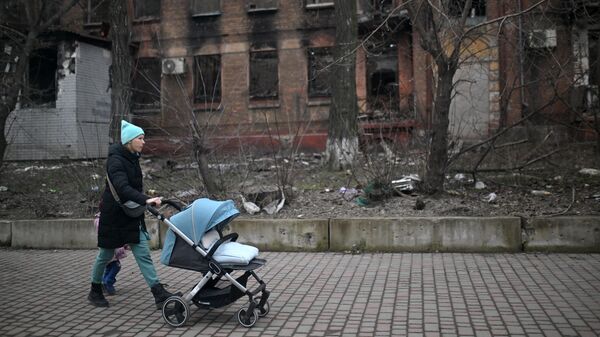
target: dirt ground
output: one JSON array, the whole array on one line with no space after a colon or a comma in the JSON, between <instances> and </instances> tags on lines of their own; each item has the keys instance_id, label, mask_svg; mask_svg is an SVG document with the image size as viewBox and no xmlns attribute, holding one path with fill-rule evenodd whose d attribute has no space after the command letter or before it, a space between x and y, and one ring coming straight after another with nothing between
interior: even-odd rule
<instances>
[{"instance_id":1,"label":"dirt ground","mask_svg":"<svg viewBox=\"0 0 600 337\"><path fill-rule=\"evenodd\" d=\"M314 218L432 216L489 216L506 215L526 217L548 215L600 215L600 159L590 146L567 148L520 170L505 171L491 170L486 174L479 174L477 188L472 175L462 173L459 167L472 167L475 158L467 158L452 167L448 173L445 192L434 197L422 193L417 182L414 190L402 192L386 189L391 195L378 200L378 193L365 194L376 177L393 180L421 172L422 155L414 154L396 158L395 164L377 168L375 164L385 162L383 154L373 155L371 164L347 172L329 172L323 168L321 154L299 154L289 161L275 156L249 160L223 160L211 166L221 187L226 191L219 195L218 199L233 198L244 216L259 218ZM31 162L9 162L5 164L0 179L0 219L65 218L91 218L96 211L100 194L104 187L103 160L89 161ZM145 176L145 188L148 194L177 199L187 203L206 195L194 164L190 158L165 159L166 158L144 158L142 166ZM276 190L278 183L286 178L292 187L285 190L286 203L277 214L268 215L265 211L252 215L246 213L241 202L242 193L248 198L263 190ZM501 157L487 165L488 169L510 157ZM263 206L273 199L276 205L279 193L263 200ZM341 188L347 188L346 194L339 193Z\"/></svg>"}]
</instances>

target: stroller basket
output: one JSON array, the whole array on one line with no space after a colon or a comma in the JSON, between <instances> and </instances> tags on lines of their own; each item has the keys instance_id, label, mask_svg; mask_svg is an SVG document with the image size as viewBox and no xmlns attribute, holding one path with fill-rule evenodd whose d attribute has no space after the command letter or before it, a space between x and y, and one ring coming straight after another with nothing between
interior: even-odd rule
<instances>
[{"instance_id":1,"label":"stroller basket","mask_svg":"<svg viewBox=\"0 0 600 337\"><path fill-rule=\"evenodd\" d=\"M236 287L231 285L221 288L207 285L206 287L195 295L191 300L198 306L205 306L217 308L230 304L234 302L245 295L245 294ZM246 287L248 279L251 274L249 273L245 273L235 280L244 287Z\"/></svg>"},{"instance_id":2,"label":"stroller basket","mask_svg":"<svg viewBox=\"0 0 600 337\"><path fill-rule=\"evenodd\" d=\"M181 296L172 296L165 301L162 308L162 316L169 325L176 327L184 325L190 317L190 303L202 308L218 308L232 303L244 296L248 297L248 304L236 312L238 322L247 328L253 326L259 318L265 316L269 311L268 299L270 292L266 290L266 284L256 274L254 270L265 264L265 260L257 258L258 250L254 247L237 243L237 233L231 233L224 236L222 232L223 227L240 214L232 200L218 201L206 199L198 199L184 209L176 203L166 200L165 204L173 206L180 211L167 220L156 208L148 206L148 210L169 227L160 260L167 266L200 272L204 276L188 293ZM248 280L251 276L258 283L254 289L247 288ZM243 275L235 278L230 274L235 271L244 271ZM209 235L203 240L204 235L210 231ZM229 285L223 286L228 281Z\"/></svg>"}]
</instances>

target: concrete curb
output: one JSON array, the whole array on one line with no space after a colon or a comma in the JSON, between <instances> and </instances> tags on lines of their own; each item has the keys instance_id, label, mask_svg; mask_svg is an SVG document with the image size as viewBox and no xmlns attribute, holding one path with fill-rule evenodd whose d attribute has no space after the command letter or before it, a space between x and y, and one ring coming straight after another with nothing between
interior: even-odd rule
<instances>
[{"instance_id":1,"label":"concrete curb","mask_svg":"<svg viewBox=\"0 0 600 337\"><path fill-rule=\"evenodd\" d=\"M330 225L330 250L335 251L358 250L362 251L411 252L518 252L521 248L521 222L519 217L495 217L485 218L463 217L432 217L426 218L408 217L406 218L369 218L347 219L332 219Z\"/></svg>"},{"instance_id":2,"label":"concrete curb","mask_svg":"<svg viewBox=\"0 0 600 337\"><path fill-rule=\"evenodd\" d=\"M582 216L578 217L542 217L532 218L524 231L524 251L561 252L575 252L600 253L600 217L588 216Z\"/></svg>"},{"instance_id":3,"label":"concrete curb","mask_svg":"<svg viewBox=\"0 0 600 337\"><path fill-rule=\"evenodd\" d=\"M239 241L253 245L264 251L338 251L403 252L563 252L600 253L600 217L594 216L538 218L528 219L513 217L440 217L313 219L256 219L241 217L234 220L226 231L234 231L241 235ZM96 235L91 219L54 219L50 220L22 220L14 221L0 220L0 245L16 248L62 249L88 249L96 247ZM167 227L155 219L147 218L146 223L152 237L151 248L161 248Z\"/></svg>"}]
</instances>

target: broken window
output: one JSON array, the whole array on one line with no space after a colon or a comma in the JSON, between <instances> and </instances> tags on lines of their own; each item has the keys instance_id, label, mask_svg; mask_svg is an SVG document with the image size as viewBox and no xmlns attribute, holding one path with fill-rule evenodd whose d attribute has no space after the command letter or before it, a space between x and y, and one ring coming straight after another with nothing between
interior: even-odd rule
<instances>
[{"instance_id":1,"label":"broken window","mask_svg":"<svg viewBox=\"0 0 600 337\"><path fill-rule=\"evenodd\" d=\"M396 44L389 44L384 47L380 46L375 50L370 50L367 59L367 78L368 100L369 106L372 113L388 115L395 114L399 111L399 95L398 72L398 53Z\"/></svg>"},{"instance_id":2,"label":"broken window","mask_svg":"<svg viewBox=\"0 0 600 337\"><path fill-rule=\"evenodd\" d=\"M306 8L316 8L329 7L334 5L334 0L306 0Z\"/></svg>"},{"instance_id":3,"label":"broken window","mask_svg":"<svg viewBox=\"0 0 600 337\"><path fill-rule=\"evenodd\" d=\"M249 12L260 11L276 10L278 6L278 0L248 0L247 3L247 9Z\"/></svg>"},{"instance_id":4,"label":"broken window","mask_svg":"<svg viewBox=\"0 0 600 337\"><path fill-rule=\"evenodd\" d=\"M312 48L308 50L308 93L309 97L327 97L331 96L331 77L334 60L331 48Z\"/></svg>"},{"instance_id":5,"label":"broken window","mask_svg":"<svg viewBox=\"0 0 600 337\"><path fill-rule=\"evenodd\" d=\"M191 10L193 16L204 16L217 15L221 14L220 5L220 0L191 0Z\"/></svg>"},{"instance_id":6,"label":"broken window","mask_svg":"<svg viewBox=\"0 0 600 337\"><path fill-rule=\"evenodd\" d=\"M28 79L28 85L26 89L27 94L24 103L27 105L38 105L42 104L55 103L56 99L57 84L56 83L57 61L57 48L43 48L34 51L31 55L29 60Z\"/></svg>"},{"instance_id":7,"label":"broken window","mask_svg":"<svg viewBox=\"0 0 600 337\"><path fill-rule=\"evenodd\" d=\"M135 0L134 5L135 19L161 18L160 17L161 4L160 0Z\"/></svg>"},{"instance_id":8,"label":"broken window","mask_svg":"<svg viewBox=\"0 0 600 337\"><path fill-rule=\"evenodd\" d=\"M86 23L90 24L97 23L108 22L109 14L109 10L110 0L87 0L86 19Z\"/></svg>"},{"instance_id":9,"label":"broken window","mask_svg":"<svg viewBox=\"0 0 600 337\"><path fill-rule=\"evenodd\" d=\"M276 98L278 95L278 58L277 51L262 51L258 52L250 52L250 84L249 93L251 98Z\"/></svg>"},{"instance_id":10,"label":"broken window","mask_svg":"<svg viewBox=\"0 0 600 337\"><path fill-rule=\"evenodd\" d=\"M390 12L394 9L394 5L393 0L373 0L373 6L375 10L377 13L386 14Z\"/></svg>"},{"instance_id":11,"label":"broken window","mask_svg":"<svg viewBox=\"0 0 600 337\"><path fill-rule=\"evenodd\" d=\"M468 17L486 17L486 0L472 0L471 8L467 10L469 11ZM466 3L466 0L451 0L449 4L449 14L452 16L458 17L462 16L462 13Z\"/></svg>"},{"instance_id":12,"label":"broken window","mask_svg":"<svg viewBox=\"0 0 600 337\"><path fill-rule=\"evenodd\" d=\"M161 94L161 66L160 59L156 58L139 58L134 65L134 76L132 82L132 109L138 112L149 111L155 111L160 108Z\"/></svg>"},{"instance_id":13,"label":"broken window","mask_svg":"<svg viewBox=\"0 0 600 337\"><path fill-rule=\"evenodd\" d=\"M203 102L207 103L216 102L220 102L221 96L221 59L220 55L203 55L195 57L194 84L194 97L196 102Z\"/></svg>"}]
</instances>

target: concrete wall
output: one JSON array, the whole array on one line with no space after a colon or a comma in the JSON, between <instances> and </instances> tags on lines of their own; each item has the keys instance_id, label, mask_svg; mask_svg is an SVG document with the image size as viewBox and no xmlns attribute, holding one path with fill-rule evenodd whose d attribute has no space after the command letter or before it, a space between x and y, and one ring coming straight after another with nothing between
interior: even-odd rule
<instances>
[{"instance_id":1,"label":"concrete wall","mask_svg":"<svg viewBox=\"0 0 600 337\"><path fill-rule=\"evenodd\" d=\"M283 219L279 220L267 219L257 219L235 218L224 231L226 233L235 232L239 234L238 242L252 245L257 247L261 250L272 251L323 251L328 250L329 244L328 223L329 219ZM167 227L163 222L160 226L161 245L164 243Z\"/></svg>"},{"instance_id":2,"label":"concrete wall","mask_svg":"<svg viewBox=\"0 0 600 337\"><path fill-rule=\"evenodd\" d=\"M10 246L12 241L12 223L8 221L0 221L0 246Z\"/></svg>"},{"instance_id":3,"label":"concrete wall","mask_svg":"<svg viewBox=\"0 0 600 337\"><path fill-rule=\"evenodd\" d=\"M264 251L341 251L434 252L530 252L538 251L553 252L600 252L600 217L575 217L531 218L525 227L519 217L493 217L487 218L465 217L399 218L312 219L260 219L238 218L232 222L226 232L234 231L240 234L239 242L253 245ZM38 220L0 221L0 246L10 246L14 248L65 249L88 249L96 247L96 236L91 219L61 219L57 220ZM147 218L146 223L152 238L151 248L160 248L165 236L166 226L155 219Z\"/></svg>"},{"instance_id":4,"label":"concrete wall","mask_svg":"<svg viewBox=\"0 0 600 337\"><path fill-rule=\"evenodd\" d=\"M525 229L526 234L524 247L526 251L567 252L600 252L600 218L591 216L582 216L580 217L561 217L533 218Z\"/></svg>"},{"instance_id":5,"label":"concrete wall","mask_svg":"<svg viewBox=\"0 0 600 337\"><path fill-rule=\"evenodd\" d=\"M240 234L238 241L255 246L262 250L273 251L323 251L328 250L329 246L328 219L285 219L280 220L266 219L237 219L230 224L230 231Z\"/></svg>"},{"instance_id":6,"label":"concrete wall","mask_svg":"<svg viewBox=\"0 0 600 337\"><path fill-rule=\"evenodd\" d=\"M58 220L27 220L13 221L11 228L12 233L11 242L11 247L16 248L53 249L88 249L97 247L97 239L96 232L91 219L62 219ZM158 233L158 225L156 221L148 221L147 227L152 239L150 243L150 248L160 248L160 243Z\"/></svg>"},{"instance_id":7,"label":"concrete wall","mask_svg":"<svg viewBox=\"0 0 600 337\"><path fill-rule=\"evenodd\" d=\"M519 218L512 217L479 218L467 217L434 217L430 218L373 218L351 219L332 219L330 226L331 243L330 249L334 251L356 250L375 251L438 251L442 252L457 251L490 252L515 252L520 250L521 244L521 227Z\"/></svg>"}]
</instances>

